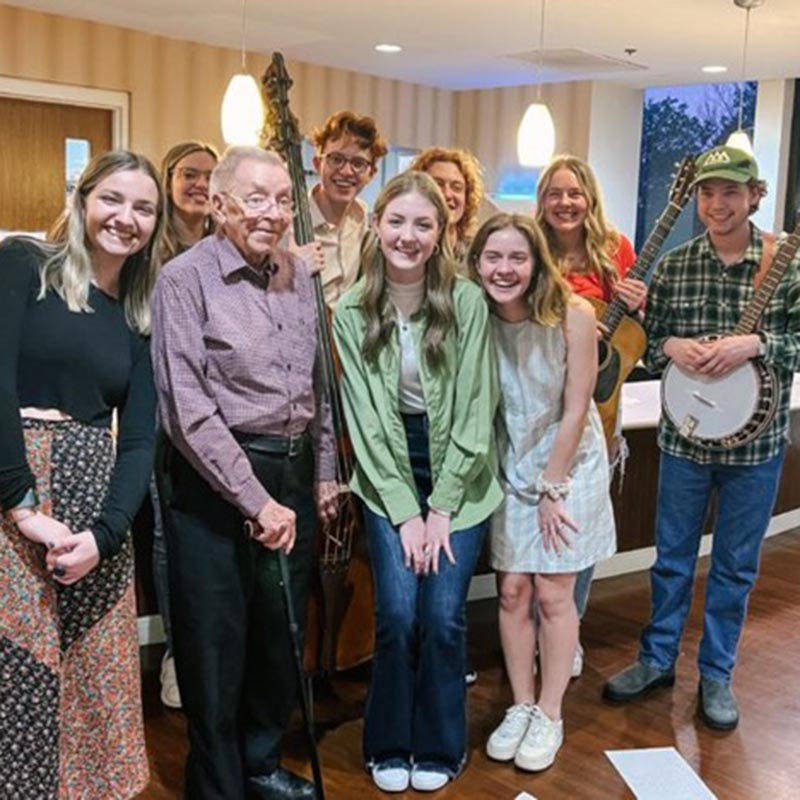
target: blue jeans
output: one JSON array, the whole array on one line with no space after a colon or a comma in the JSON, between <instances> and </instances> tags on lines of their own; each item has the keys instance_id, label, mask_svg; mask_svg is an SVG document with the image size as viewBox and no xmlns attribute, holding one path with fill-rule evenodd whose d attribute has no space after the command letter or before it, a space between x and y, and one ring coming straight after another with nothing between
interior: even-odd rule
<instances>
[{"instance_id":1,"label":"blue jeans","mask_svg":"<svg viewBox=\"0 0 800 800\"><path fill-rule=\"evenodd\" d=\"M769 523L776 495L784 456L783 451L769 461L752 466L704 465L665 453L661 454L657 506L656 533L657 559L651 571L652 612L650 622L642 633L639 659L663 671L672 668L678 656L680 642L691 601L699 545L712 492L717 491L718 506L705 599L703 635L698 654L700 676L729 682L736 659L736 651L745 619L748 597L757 577L761 543Z\"/></svg>"},{"instance_id":2,"label":"blue jeans","mask_svg":"<svg viewBox=\"0 0 800 800\"><path fill-rule=\"evenodd\" d=\"M152 557L154 584L157 606L162 619L166 642L166 650L169 656L173 654L169 604L169 594L167 560L167 551L160 499L155 474L150 480L150 495L153 512L153 548Z\"/></svg>"},{"instance_id":3,"label":"blue jeans","mask_svg":"<svg viewBox=\"0 0 800 800\"><path fill-rule=\"evenodd\" d=\"M366 704L363 746L367 764L412 763L456 777L466 761L467 736L465 668L466 662L466 595L487 529L487 522L452 533L450 541L457 564L452 565L443 552L440 556L438 575L417 576L405 564L398 530L387 519L365 508L365 523L375 589L376 647L370 689ZM424 517L427 511L426 500L431 491L427 418L423 415L404 417L412 467Z\"/></svg>"},{"instance_id":4,"label":"blue jeans","mask_svg":"<svg viewBox=\"0 0 800 800\"><path fill-rule=\"evenodd\" d=\"M595 569L595 565L593 564L577 573L573 595L579 619L582 619L586 611L592 582Z\"/></svg>"}]
</instances>

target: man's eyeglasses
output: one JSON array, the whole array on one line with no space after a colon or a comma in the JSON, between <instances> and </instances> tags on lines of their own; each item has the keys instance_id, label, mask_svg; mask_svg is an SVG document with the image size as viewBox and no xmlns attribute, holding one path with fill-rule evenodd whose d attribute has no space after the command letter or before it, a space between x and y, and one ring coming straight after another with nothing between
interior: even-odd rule
<instances>
[{"instance_id":1,"label":"man's eyeglasses","mask_svg":"<svg viewBox=\"0 0 800 800\"><path fill-rule=\"evenodd\" d=\"M322 157L333 170L341 170L348 163L355 174L360 175L366 172L373 166L371 161L362 157L358 156L349 157L337 152L325 154Z\"/></svg>"},{"instance_id":2,"label":"man's eyeglasses","mask_svg":"<svg viewBox=\"0 0 800 800\"><path fill-rule=\"evenodd\" d=\"M294 213L294 201L288 196L274 197L257 193L249 195L245 197L241 197L231 192L221 192L233 200L248 214L258 214L266 212L269 208L274 208L279 212L283 214L290 215Z\"/></svg>"},{"instance_id":3,"label":"man's eyeglasses","mask_svg":"<svg viewBox=\"0 0 800 800\"><path fill-rule=\"evenodd\" d=\"M202 176L208 183L210 180L212 170L200 170L189 167L180 167L175 170L187 183L196 183Z\"/></svg>"}]
</instances>

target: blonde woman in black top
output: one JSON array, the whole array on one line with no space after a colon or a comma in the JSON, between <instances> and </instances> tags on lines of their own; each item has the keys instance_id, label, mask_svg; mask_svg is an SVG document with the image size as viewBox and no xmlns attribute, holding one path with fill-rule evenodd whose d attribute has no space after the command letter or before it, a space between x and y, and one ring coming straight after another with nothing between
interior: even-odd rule
<instances>
[{"instance_id":1,"label":"blonde woman in black top","mask_svg":"<svg viewBox=\"0 0 800 800\"><path fill-rule=\"evenodd\" d=\"M84 171L49 244L16 238L0 246L0 487L0 669L4 683L0 706L4 739L17 745L0 752L0 782L4 796L27 800L54 797L132 798L146 786L148 775L140 704L139 671L130 523L146 492L152 466L155 423L155 399L147 339L150 322L149 299L158 264L155 255L163 221L163 198L157 171L147 159L124 150L96 156ZM115 413L119 422L116 443L110 426Z\"/></svg>"}]
</instances>

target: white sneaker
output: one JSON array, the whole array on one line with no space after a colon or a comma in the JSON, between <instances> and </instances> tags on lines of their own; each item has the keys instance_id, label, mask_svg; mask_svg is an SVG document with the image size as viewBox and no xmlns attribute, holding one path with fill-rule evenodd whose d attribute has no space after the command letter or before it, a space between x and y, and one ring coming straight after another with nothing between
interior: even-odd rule
<instances>
[{"instance_id":1,"label":"white sneaker","mask_svg":"<svg viewBox=\"0 0 800 800\"><path fill-rule=\"evenodd\" d=\"M486 749L487 755L494 760L507 761L514 759L520 744L525 736L535 706L530 703L522 703L511 706L507 709L503 720L490 736L487 742Z\"/></svg>"},{"instance_id":2,"label":"white sneaker","mask_svg":"<svg viewBox=\"0 0 800 800\"><path fill-rule=\"evenodd\" d=\"M443 772L430 770L421 769L415 766L412 770L411 775L411 786L418 791L437 791L446 785L450 779L449 775Z\"/></svg>"},{"instance_id":3,"label":"white sneaker","mask_svg":"<svg viewBox=\"0 0 800 800\"><path fill-rule=\"evenodd\" d=\"M541 771L552 765L563 742L563 720L553 721L536 706L532 710L530 723L524 737L517 750L514 760L515 766L528 771Z\"/></svg>"},{"instance_id":4,"label":"white sneaker","mask_svg":"<svg viewBox=\"0 0 800 800\"><path fill-rule=\"evenodd\" d=\"M177 682L174 658L167 653L165 653L162 661L160 674L161 690L160 696L162 704L169 708L178 709L182 707L180 694Z\"/></svg>"},{"instance_id":5,"label":"white sneaker","mask_svg":"<svg viewBox=\"0 0 800 800\"><path fill-rule=\"evenodd\" d=\"M584 657L583 659L584 651L579 641L574 654L571 672L571 678L577 678L581 676L584 664Z\"/></svg>"},{"instance_id":6,"label":"white sneaker","mask_svg":"<svg viewBox=\"0 0 800 800\"><path fill-rule=\"evenodd\" d=\"M378 788L385 792L403 792L409 787L410 770L407 765L401 766L383 766L377 765L372 767L371 772L373 781Z\"/></svg>"}]
</instances>

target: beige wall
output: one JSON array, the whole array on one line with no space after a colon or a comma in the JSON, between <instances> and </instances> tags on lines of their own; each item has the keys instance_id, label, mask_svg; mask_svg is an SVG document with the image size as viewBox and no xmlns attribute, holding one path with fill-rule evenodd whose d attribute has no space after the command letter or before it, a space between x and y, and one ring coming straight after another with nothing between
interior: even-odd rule
<instances>
[{"instance_id":1,"label":"beige wall","mask_svg":"<svg viewBox=\"0 0 800 800\"><path fill-rule=\"evenodd\" d=\"M0 75L128 92L130 97L130 146L158 160L175 141L196 137L222 146L218 112L228 80L240 67L240 56L237 51L161 37L122 28L0 5ZM347 107L376 117L382 131L393 144L411 147L423 147L452 140L454 93L411 84L307 64L288 62L287 67L295 82L289 98L304 131L322 122L330 113ZM251 55L248 62L251 72L261 76L268 60L264 55Z\"/></svg>"},{"instance_id":2,"label":"beige wall","mask_svg":"<svg viewBox=\"0 0 800 800\"><path fill-rule=\"evenodd\" d=\"M241 68L238 51L162 37L107 25L36 12L0 4L0 75L127 92L130 97L130 146L158 160L176 140L198 138L222 146L218 112L229 77ZM516 164L516 130L525 108L536 97L536 87L526 86L474 91L454 92L304 63L288 61L287 66L294 81L290 99L304 133L321 122L331 113L346 107L374 116L387 139L394 145L420 148L435 144L464 146L476 153L485 166L488 190L492 191L504 167ZM550 107L556 125L556 152L568 151L584 157L588 156L591 86L587 81L543 86L543 97ZM249 56L250 71L261 76L268 60L264 55Z\"/></svg>"},{"instance_id":3,"label":"beige wall","mask_svg":"<svg viewBox=\"0 0 800 800\"><path fill-rule=\"evenodd\" d=\"M486 171L486 185L492 192L504 168L517 165L516 144L517 128L528 105L536 99L536 88L531 85L505 88L459 92L456 96L456 122L453 141L459 146L472 150L482 162ZM586 158L589 142L589 116L591 101L591 82L572 82L542 86L542 99L547 103L553 117L556 131L556 152L568 152Z\"/></svg>"}]
</instances>

